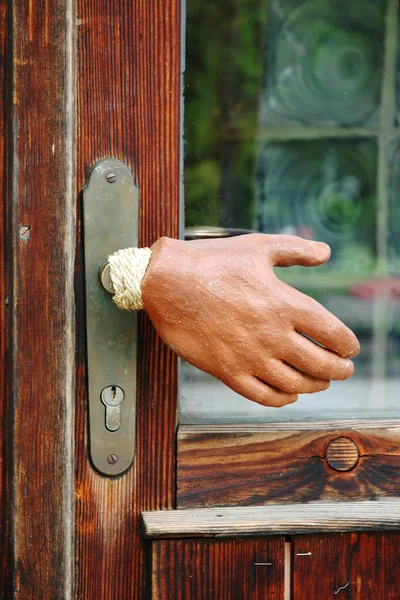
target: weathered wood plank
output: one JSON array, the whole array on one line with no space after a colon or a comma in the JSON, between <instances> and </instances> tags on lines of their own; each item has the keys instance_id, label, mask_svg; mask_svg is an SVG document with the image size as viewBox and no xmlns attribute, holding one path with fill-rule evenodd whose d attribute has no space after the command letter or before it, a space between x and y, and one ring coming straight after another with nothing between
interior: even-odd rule
<instances>
[{"instance_id":1,"label":"weathered wood plank","mask_svg":"<svg viewBox=\"0 0 400 600\"><path fill-rule=\"evenodd\" d=\"M179 232L180 154L180 76L181 13L180 0L117 0L113 2L93 0L79 0L78 85L79 102L78 115L78 191L84 183L86 168L102 157L111 156L124 160L134 171L141 196L141 245L149 245L162 235L177 237ZM139 328L139 350L136 457L134 466L127 474L114 480L105 478L95 472L88 461L87 449L83 297L79 292L78 400L76 430L77 443L76 508L76 560L79 567L76 576L76 598L88 599L144 600L150 589L146 571L147 566L146 547L139 533L140 512L145 509L167 508L174 506L175 476L175 433L177 378L177 360L158 339L147 317L143 314ZM81 267L78 261L77 285L81 286Z\"/></svg>"},{"instance_id":2,"label":"weathered wood plank","mask_svg":"<svg viewBox=\"0 0 400 600\"><path fill-rule=\"evenodd\" d=\"M8 160L7 149L6 128L8 109L8 78L9 74L6 68L8 61L7 32L7 0L0 0L0 212L2 216L0 220L0 391L0 485L0 555L2 559L0 563L0 588L6 597L9 580L9 574L11 553L9 543L10 509L10 489L9 448L8 443L9 429L8 412L7 349L8 326L7 311L8 282L6 262L7 198L7 168Z\"/></svg>"},{"instance_id":3,"label":"weathered wood plank","mask_svg":"<svg viewBox=\"0 0 400 600\"><path fill-rule=\"evenodd\" d=\"M246 600L250 599L255 600L284 600L284 538L264 539L212 540L165 540L153 542L152 563L152 600Z\"/></svg>"},{"instance_id":4,"label":"weathered wood plank","mask_svg":"<svg viewBox=\"0 0 400 600\"><path fill-rule=\"evenodd\" d=\"M73 268L75 243L74 118L74 4L69 0L33 4L30 0L16 0L8 5L12 8L12 95L10 201L10 323L11 396L13 400L9 424L12 433L13 471L12 535L13 557L12 597L47 600L72 597L73 489L74 325Z\"/></svg>"},{"instance_id":5,"label":"weathered wood plank","mask_svg":"<svg viewBox=\"0 0 400 600\"><path fill-rule=\"evenodd\" d=\"M400 540L400 533L382 532L380 533L357 533L337 535L301 536L295 538L293 544L293 565L292 569L293 581L292 600L319 600L327 598L346 600L399 600L400 576L398 565L398 548Z\"/></svg>"},{"instance_id":6,"label":"weathered wood plank","mask_svg":"<svg viewBox=\"0 0 400 600\"><path fill-rule=\"evenodd\" d=\"M189 508L220 505L258 505L276 501L295 502L305 502L318 500L373 499L383 496L398 495L400 491L400 427L379 428L371 427L339 429L332 429L330 423L326 428L314 429L314 424L309 422L307 430L304 426L298 429L279 427L274 425L233 427L229 426L214 427L188 426L180 427L178 434L177 504L179 508ZM340 472L332 468L326 459L327 450L331 441L344 437L354 441L358 448L359 458L355 467L350 471Z\"/></svg>"},{"instance_id":7,"label":"weathered wood plank","mask_svg":"<svg viewBox=\"0 0 400 600\"><path fill-rule=\"evenodd\" d=\"M350 502L322 502L306 504L272 504L261 507L238 507L155 511L142 513L143 532L147 538L202 537L210 537L221 536L226 537L252 535L252 536L277 534L286 535L304 533L380 530L400 530L400 500L382 500L378 501Z\"/></svg>"}]
</instances>

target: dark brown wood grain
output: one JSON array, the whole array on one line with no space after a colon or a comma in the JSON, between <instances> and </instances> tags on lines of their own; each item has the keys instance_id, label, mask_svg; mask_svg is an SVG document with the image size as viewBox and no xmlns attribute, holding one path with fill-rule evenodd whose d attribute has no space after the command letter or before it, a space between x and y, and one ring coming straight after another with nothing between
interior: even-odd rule
<instances>
[{"instance_id":1,"label":"dark brown wood grain","mask_svg":"<svg viewBox=\"0 0 400 600\"><path fill-rule=\"evenodd\" d=\"M395 532L373 533L302 536L294 538L292 549L292 600L318 600L331 598L341 600L398 600L400 596L400 576L398 566L398 548L400 541L400 534Z\"/></svg>"},{"instance_id":2,"label":"dark brown wood grain","mask_svg":"<svg viewBox=\"0 0 400 600\"><path fill-rule=\"evenodd\" d=\"M202 540L193 539L187 540L162 540L153 542L152 563L152 600L284 600L284 538L277 537L272 539Z\"/></svg>"},{"instance_id":3,"label":"dark brown wood grain","mask_svg":"<svg viewBox=\"0 0 400 600\"><path fill-rule=\"evenodd\" d=\"M6 260L7 202L7 174L8 170L7 135L8 97L8 76L7 13L7 0L0 0L0 211L1 215L0 224L0 392L0 512L0 582L0 588L6 598L9 579L10 555L9 537L10 515L10 478L8 436L8 382L7 347L8 325L7 319L8 283Z\"/></svg>"},{"instance_id":4,"label":"dark brown wood grain","mask_svg":"<svg viewBox=\"0 0 400 600\"><path fill-rule=\"evenodd\" d=\"M269 502L307 502L316 500L373 499L385 496L395 496L400 494L400 429L394 426L385 428L363 427L351 429L318 429L287 429L273 425L257 426L248 425L243 427L221 426L182 426L178 433L177 504L179 508L224 505L260 505ZM354 441L359 449L359 459L354 469L341 473L330 467L326 459L327 449L331 441L344 436Z\"/></svg>"},{"instance_id":5,"label":"dark brown wood grain","mask_svg":"<svg viewBox=\"0 0 400 600\"><path fill-rule=\"evenodd\" d=\"M85 169L102 157L110 156L123 160L132 168L141 196L141 245L149 245L162 235L177 237L179 232L180 152L180 95L181 13L180 0L120 0L114 1L78 0L78 156L77 185L80 190L85 180ZM78 396L76 430L76 565L76 598L93 599L144 600L150 589L146 571L147 549L139 534L139 519L141 510L173 507L174 503L175 479L175 434L177 379L177 359L161 343L145 314L141 320L139 330L139 349L136 459L133 468L120 478L108 479L94 471L88 459L86 409L83 299L80 295L78 326L80 341L78 348ZM81 264L78 260L77 289L81 286Z\"/></svg>"},{"instance_id":6,"label":"dark brown wood grain","mask_svg":"<svg viewBox=\"0 0 400 600\"><path fill-rule=\"evenodd\" d=\"M10 4L12 28L12 80L9 91L12 102L9 142L11 154L9 242L10 284L9 288L10 328L11 396L13 404L8 414L13 470L12 537L13 557L12 596L21 599L53 600L72 597L73 496L71 487L73 450L74 360L73 328L74 320L73 285L73 260L75 244L74 220L75 198L73 174L74 166L74 109L72 60L74 55L73 6L69 1L33 3L29 0L16 0Z\"/></svg>"}]
</instances>

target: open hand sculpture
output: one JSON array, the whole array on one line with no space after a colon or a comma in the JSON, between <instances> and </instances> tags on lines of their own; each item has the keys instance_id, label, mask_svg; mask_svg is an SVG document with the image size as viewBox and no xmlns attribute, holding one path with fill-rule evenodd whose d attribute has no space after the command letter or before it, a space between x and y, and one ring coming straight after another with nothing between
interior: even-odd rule
<instances>
[{"instance_id":1,"label":"open hand sculpture","mask_svg":"<svg viewBox=\"0 0 400 600\"><path fill-rule=\"evenodd\" d=\"M315 392L327 389L331 380L342 380L352 376L353 364L350 359L360 351L358 340L346 326L317 302L278 279L273 270L273 266L288 267L294 265L315 266L325 263L330 257L329 245L292 236L257 234L251 234L227 239L186 241L162 238L153 245L151 260L141 287L144 306L154 326L165 343L187 362L216 377L244 397L267 406L279 407L296 401L298 394Z\"/></svg>"}]
</instances>

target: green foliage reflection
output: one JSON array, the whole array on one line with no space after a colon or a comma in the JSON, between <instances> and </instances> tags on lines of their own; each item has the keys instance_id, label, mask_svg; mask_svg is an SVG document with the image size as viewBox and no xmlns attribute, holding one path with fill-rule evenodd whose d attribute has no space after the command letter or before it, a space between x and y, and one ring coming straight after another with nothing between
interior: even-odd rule
<instances>
[{"instance_id":1,"label":"green foliage reflection","mask_svg":"<svg viewBox=\"0 0 400 600\"><path fill-rule=\"evenodd\" d=\"M188 4L186 45L185 104L185 226L210 225L251 227L253 223L254 193L254 165L256 153L255 135L257 124L263 62L262 57L266 16L266 0L219 0L213 3L202 0L190 0Z\"/></svg>"}]
</instances>

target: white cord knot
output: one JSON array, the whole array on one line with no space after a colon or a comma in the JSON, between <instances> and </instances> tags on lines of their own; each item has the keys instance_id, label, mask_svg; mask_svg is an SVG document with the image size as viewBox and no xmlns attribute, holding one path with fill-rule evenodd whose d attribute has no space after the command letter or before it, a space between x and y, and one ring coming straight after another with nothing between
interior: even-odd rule
<instances>
[{"instance_id":1,"label":"white cord knot","mask_svg":"<svg viewBox=\"0 0 400 600\"><path fill-rule=\"evenodd\" d=\"M150 261L152 252L150 248L128 248L120 250L109 256L108 261L110 265L110 277L114 287L115 294L113 300L118 307L122 310L142 310L144 307L142 298L141 285Z\"/></svg>"}]
</instances>

